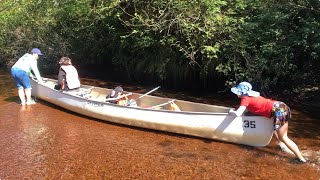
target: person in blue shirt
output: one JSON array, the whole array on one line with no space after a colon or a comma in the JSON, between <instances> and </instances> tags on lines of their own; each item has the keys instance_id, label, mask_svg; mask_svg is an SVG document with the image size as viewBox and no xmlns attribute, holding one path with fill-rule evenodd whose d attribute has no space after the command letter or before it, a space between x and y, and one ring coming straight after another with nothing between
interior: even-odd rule
<instances>
[{"instance_id":1,"label":"person in blue shirt","mask_svg":"<svg viewBox=\"0 0 320 180\"><path fill-rule=\"evenodd\" d=\"M38 83L43 83L43 81L39 72L37 64L37 60L40 58L38 57L43 55L39 48L32 48L31 53L27 53L25 54L20 58L18 60L12 67L11 70L11 74L15 81L16 85L18 89L18 94L22 105L31 105L36 103L32 100L31 95L31 87L30 80L29 76L33 75L30 73L32 73L36 76Z\"/></svg>"}]
</instances>

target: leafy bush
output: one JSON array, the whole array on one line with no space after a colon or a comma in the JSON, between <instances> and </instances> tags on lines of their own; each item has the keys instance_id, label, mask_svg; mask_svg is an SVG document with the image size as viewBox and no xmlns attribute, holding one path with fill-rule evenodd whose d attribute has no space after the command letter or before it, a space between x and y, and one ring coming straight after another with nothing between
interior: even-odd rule
<instances>
[{"instance_id":1,"label":"leafy bush","mask_svg":"<svg viewBox=\"0 0 320 180\"><path fill-rule=\"evenodd\" d=\"M319 86L319 56L320 44L318 31L320 19L319 1L313 0L307 1L215 0L187 0L183 1L161 0L144 1L138 0L117 1L87 0L77 1L73 0L57 1L22 0L18 1L2 0L0 10L0 64L10 67L22 54L28 51L33 47L38 47L45 52L44 61L40 61L41 69L51 73L56 73L58 67L56 63L61 56L70 56L75 64L83 67L92 64L109 67L122 72L130 81L160 83L171 87L184 88L194 87L222 89L243 80L252 82L257 89L266 89L281 90L285 88L290 90L297 86Z\"/></svg>"}]
</instances>

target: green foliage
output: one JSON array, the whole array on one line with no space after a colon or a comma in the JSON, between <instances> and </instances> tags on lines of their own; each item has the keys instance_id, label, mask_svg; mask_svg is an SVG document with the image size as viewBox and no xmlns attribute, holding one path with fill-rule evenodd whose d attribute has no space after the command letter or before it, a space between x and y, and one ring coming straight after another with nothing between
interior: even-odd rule
<instances>
[{"instance_id":1,"label":"green foliage","mask_svg":"<svg viewBox=\"0 0 320 180\"><path fill-rule=\"evenodd\" d=\"M9 66L14 63L16 59L32 47L40 47L45 53L45 61L41 61L41 68L50 73L57 72L56 63L61 56L70 56L73 60L74 64L84 66L88 64L95 64L112 67L123 72L129 80L143 82L149 81L161 83L176 87L190 86L189 80L203 88L215 86L217 80L223 78L227 87L244 80L253 82L263 89L278 87L291 87L296 86L295 82L303 81L305 85L319 85L319 65L320 42L318 30L320 26L320 4L318 0L280 1L244 0L186 0L182 1L164 0L143 1L139 0L112 0L108 1L100 0L67 0L63 1L23 0L16 1L8 0L2 0L0 10L0 64Z\"/></svg>"},{"instance_id":2,"label":"green foliage","mask_svg":"<svg viewBox=\"0 0 320 180\"><path fill-rule=\"evenodd\" d=\"M319 27L320 17L319 1L289 1L283 2L276 1L272 2L265 2L259 7L250 7L249 12L245 11L242 13L247 16L239 34L236 39L237 44L232 44L225 50L225 54L227 61L217 67L217 70L231 77L228 82L230 84L244 80L256 82L263 89L277 86L281 89L285 87L291 88L298 85L301 86L301 82L306 85L311 85L315 86L319 85L319 61L318 56L319 52L319 36L316 31Z\"/></svg>"},{"instance_id":3,"label":"green foliage","mask_svg":"<svg viewBox=\"0 0 320 180\"><path fill-rule=\"evenodd\" d=\"M205 81L210 68L218 61L221 47L233 37L229 36L236 31L238 24L242 19L237 17L233 17L234 13L231 8L240 7L239 3L213 0L197 0L175 1L168 0L164 1L126 1L119 5L119 19L128 30L128 34L122 37L122 48L129 50L131 61L129 65L133 71L128 73L142 75L146 73L160 78L160 80L165 80L168 74L176 74L177 83L182 80L190 79L190 74L198 74L202 81ZM178 67L182 67L185 73L181 73L175 69L171 68L174 63ZM123 63L128 66L126 59ZM153 67L154 63L158 65Z\"/></svg>"}]
</instances>

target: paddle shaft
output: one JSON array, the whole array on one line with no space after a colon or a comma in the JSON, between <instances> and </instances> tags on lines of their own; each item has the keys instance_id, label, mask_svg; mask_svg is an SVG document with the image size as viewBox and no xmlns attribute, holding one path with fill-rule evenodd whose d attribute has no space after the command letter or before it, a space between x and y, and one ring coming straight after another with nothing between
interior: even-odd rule
<instances>
[{"instance_id":1,"label":"paddle shaft","mask_svg":"<svg viewBox=\"0 0 320 180\"><path fill-rule=\"evenodd\" d=\"M135 101L136 101L141 98L155 91L161 87L159 86L146 93L142 95L135 99Z\"/></svg>"},{"instance_id":2,"label":"paddle shaft","mask_svg":"<svg viewBox=\"0 0 320 180\"><path fill-rule=\"evenodd\" d=\"M172 100L169 101L158 105L152 106L150 108L160 107L171 103L175 101L175 100L176 99Z\"/></svg>"}]
</instances>

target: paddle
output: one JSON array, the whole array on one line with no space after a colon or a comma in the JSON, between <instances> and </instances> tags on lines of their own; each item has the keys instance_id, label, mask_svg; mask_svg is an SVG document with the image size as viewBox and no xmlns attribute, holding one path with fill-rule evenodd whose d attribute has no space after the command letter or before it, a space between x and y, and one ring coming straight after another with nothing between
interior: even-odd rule
<instances>
[{"instance_id":1,"label":"paddle","mask_svg":"<svg viewBox=\"0 0 320 180\"><path fill-rule=\"evenodd\" d=\"M171 103L177 100L175 99L171 100L169 100L169 101L161 104L149 107L148 108L152 109L153 108L160 107Z\"/></svg>"},{"instance_id":2,"label":"paddle","mask_svg":"<svg viewBox=\"0 0 320 180\"><path fill-rule=\"evenodd\" d=\"M132 100L128 102L127 106L129 106L134 102L135 102L139 99L155 91L161 87L159 86L146 93L133 100L132 98ZM121 95L120 97L114 98L110 98L106 99L106 101L110 101L117 100L126 96L132 95L132 93L128 93L128 94Z\"/></svg>"},{"instance_id":3,"label":"paddle","mask_svg":"<svg viewBox=\"0 0 320 180\"><path fill-rule=\"evenodd\" d=\"M159 86L146 93L142 95L135 99L130 99L132 100L128 101L127 106L136 106L137 103L136 102L137 100L155 91L161 87Z\"/></svg>"},{"instance_id":4,"label":"paddle","mask_svg":"<svg viewBox=\"0 0 320 180\"><path fill-rule=\"evenodd\" d=\"M146 93L142 95L135 99L135 101L136 101L141 98L155 91L161 87L159 86Z\"/></svg>"}]
</instances>

